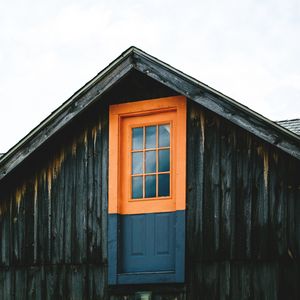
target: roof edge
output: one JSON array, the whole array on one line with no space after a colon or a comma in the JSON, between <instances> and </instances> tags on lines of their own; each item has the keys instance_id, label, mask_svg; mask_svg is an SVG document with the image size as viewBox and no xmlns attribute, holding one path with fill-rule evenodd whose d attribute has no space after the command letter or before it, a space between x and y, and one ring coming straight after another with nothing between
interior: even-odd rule
<instances>
[{"instance_id":1,"label":"roof edge","mask_svg":"<svg viewBox=\"0 0 300 300\"><path fill-rule=\"evenodd\" d=\"M136 54L134 60L134 64L136 69L154 79L192 100L200 104L204 107L248 131L267 142L270 143L296 158L300 160L300 136L286 129L258 113L239 103L233 99L219 92L188 75L138 49L134 49Z\"/></svg>"},{"instance_id":2,"label":"roof edge","mask_svg":"<svg viewBox=\"0 0 300 300\"><path fill-rule=\"evenodd\" d=\"M299 140L300 143L300 136L296 134L277 124L277 123L281 121L273 121L259 113L242 104L230 97L202 82L189 75L160 60L155 57L148 54L136 47L131 47L133 48L133 52L139 55L152 60L163 66L178 75L188 80L206 90L221 97L224 100L237 108L242 110L250 114L255 116L261 120L263 120L269 124L270 126L274 127L288 135ZM190 97L189 93L187 93L186 97ZM295 118L296 121L299 118Z\"/></svg>"},{"instance_id":3,"label":"roof edge","mask_svg":"<svg viewBox=\"0 0 300 300\"><path fill-rule=\"evenodd\" d=\"M133 68L132 58L132 54L134 50L134 46L131 46L93 78L77 91L67 100L47 117L16 144L5 153L0 159L0 181L5 177L20 163L25 159L34 151L46 140L60 129L70 122L74 117L88 106L94 102L96 98L97 98L111 86L118 81ZM43 134L43 130L59 118L60 117L63 124L59 127L57 127L51 132L46 132L42 142L34 149L29 148L27 153L22 158L18 157L17 161L12 164L15 165L11 168L6 168L5 165L24 147L39 135ZM95 91L93 97L78 105L77 111L71 116L65 116L65 120L60 116L73 106L77 107L76 101L80 99L88 91L94 88L96 84L105 80L102 89Z\"/></svg>"}]
</instances>

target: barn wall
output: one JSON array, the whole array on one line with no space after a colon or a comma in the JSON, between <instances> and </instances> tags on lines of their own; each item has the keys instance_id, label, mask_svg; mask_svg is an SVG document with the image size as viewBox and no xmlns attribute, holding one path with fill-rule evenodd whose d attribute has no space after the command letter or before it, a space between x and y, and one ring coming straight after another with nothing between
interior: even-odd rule
<instances>
[{"instance_id":1,"label":"barn wall","mask_svg":"<svg viewBox=\"0 0 300 300\"><path fill-rule=\"evenodd\" d=\"M98 115L94 112L87 117L81 118L76 125L70 128L46 150L36 156L31 162L31 169L24 172L24 177L18 173L18 181L15 186L11 182L11 189L5 199L1 199L1 218L0 224L1 244L0 267L0 298L5 299L10 297L20 299L51 299L55 298L64 299L69 295L71 299L81 299L96 296L103 300L106 282L107 240L106 231L107 225L107 169L108 133L106 108L100 108Z\"/></svg>"},{"instance_id":2,"label":"barn wall","mask_svg":"<svg viewBox=\"0 0 300 300\"><path fill-rule=\"evenodd\" d=\"M187 182L187 228L186 285L127 286L117 290L107 286L107 191L108 123L107 107L97 104L47 144L16 172L6 184L0 187L0 299L8 299L134 299L134 292L138 290L153 290L153 299L284 299L288 293L290 299L298 299L300 295L299 285L300 279L300 189L299 162L256 138L252 135L194 104L188 104ZM123 90L133 90L125 83L107 95L107 99L117 99L121 94L126 99L147 99L141 80L135 84L143 88L132 97ZM157 90L155 97L171 95L171 91Z\"/></svg>"},{"instance_id":3,"label":"barn wall","mask_svg":"<svg viewBox=\"0 0 300 300\"><path fill-rule=\"evenodd\" d=\"M188 200L187 219L187 263L188 269L187 278L189 299L205 299L287 299L300 299L300 264L300 165L298 161L212 113L205 111L191 102L188 113L188 160L187 164L188 176L187 196Z\"/></svg>"}]
</instances>

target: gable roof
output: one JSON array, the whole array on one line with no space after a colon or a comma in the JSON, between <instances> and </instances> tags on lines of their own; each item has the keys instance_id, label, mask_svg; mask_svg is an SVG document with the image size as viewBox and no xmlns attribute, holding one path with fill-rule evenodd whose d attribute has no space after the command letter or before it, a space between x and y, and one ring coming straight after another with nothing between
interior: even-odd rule
<instances>
[{"instance_id":1,"label":"gable roof","mask_svg":"<svg viewBox=\"0 0 300 300\"><path fill-rule=\"evenodd\" d=\"M134 69L154 79L177 92L198 103L210 110L268 142L272 144L300 160L300 136L280 126L232 99L163 62L155 58L135 47L130 47L91 80L87 83L43 121L4 155L0 159L0 180L4 178L47 140L70 122L75 117L97 100L99 96L105 92L132 70Z\"/></svg>"},{"instance_id":2,"label":"gable roof","mask_svg":"<svg viewBox=\"0 0 300 300\"><path fill-rule=\"evenodd\" d=\"M293 132L298 135L300 135L300 119L290 119L292 120L287 120L277 121L276 123L285 128Z\"/></svg>"}]
</instances>

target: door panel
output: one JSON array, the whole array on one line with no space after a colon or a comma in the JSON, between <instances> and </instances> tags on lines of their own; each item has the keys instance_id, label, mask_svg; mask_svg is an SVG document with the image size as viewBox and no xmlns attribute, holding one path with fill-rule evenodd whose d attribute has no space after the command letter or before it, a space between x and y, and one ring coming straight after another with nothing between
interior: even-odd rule
<instances>
[{"instance_id":1,"label":"door panel","mask_svg":"<svg viewBox=\"0 0 300 300\"><path fill-rule=\"evenodd\" d=\"M137 272L174 271L175 265L175 230L176 212L169 213L146 214L132 215L125 215L121 216L121 248L122 264L121 271L125 273Z\"/></svg>"}]
</instances>

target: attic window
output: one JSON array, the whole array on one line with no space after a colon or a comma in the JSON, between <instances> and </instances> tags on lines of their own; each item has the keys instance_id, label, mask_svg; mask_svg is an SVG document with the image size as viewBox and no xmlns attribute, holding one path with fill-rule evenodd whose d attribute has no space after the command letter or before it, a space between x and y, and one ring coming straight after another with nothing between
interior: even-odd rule
<instances>
[{"instance_id":1,"label":"attic window","mask_svg":"<svg viewBox=\"0 0 300 300\"><path fill-rule=\"evenodd\" d=\"M131 135L132 146L131 149L131 199L145 199L162 197L166 197L170 196L170 132L171 123L159 124L132 128Z\"/></svg>"},{"instance_id":2,"label":"attic window","mask_svg":"<svg viewBox=\"0 0 300 300\"><path fill-rule=\"evenodd\" d=\"M109 284L128 284L164 282L184 282L185 216L185 198L186 116L186 99L181 96L172 97L119 104L110 106L109 127L109 216L108 230L109 248L108 254L109 260Z\"/></svg>"}]
</instances>

